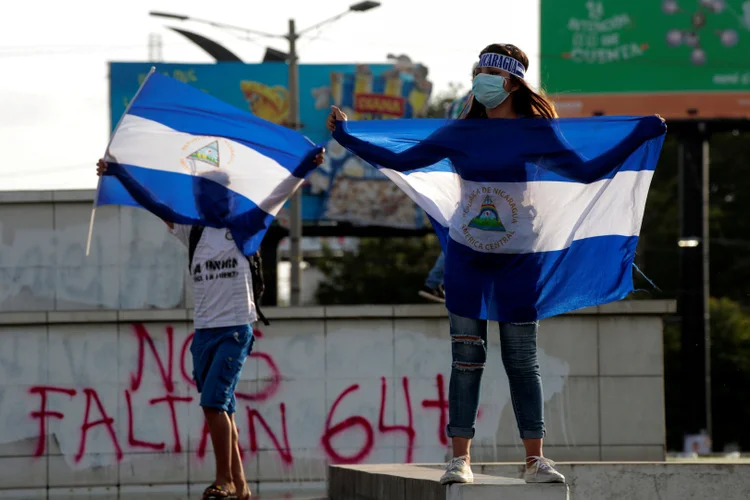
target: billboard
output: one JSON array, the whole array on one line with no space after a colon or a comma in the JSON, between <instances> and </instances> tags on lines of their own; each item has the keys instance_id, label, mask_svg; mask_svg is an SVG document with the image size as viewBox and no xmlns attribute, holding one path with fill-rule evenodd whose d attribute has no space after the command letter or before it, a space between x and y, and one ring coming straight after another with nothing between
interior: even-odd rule
<instances>
[{"instance_id":1,"label":"billboard","mask_svg":"<svg viewBox=\"0 0 750 500\"><path fill-rule=\"evenodd\" d=\"M750 116L750 0L541 0L541 84L555 101L562 116L621 115L644 115L656 113L668 118L734 118Z\"/></svg>"},{"instance_id":2,"label":"billboard","mask_svg":"<svg viewBox=\"0 0 750 500\"><path fill-rule=\"evenodd\" d=\"M328 152L325 163L312 173L303 187L303 220L307 223L330 221L347 222L358 225L374 225L404 228L422 228L429 224L425 214L399 189L374 167L359 160L332 140L324 123L332 105L337 105L353 119L391 119L421 117L426 114L432 86L427 79L427 69L401 56L396 64L300 64L299 72L301 132L317 144L325 144ZM110 66L110 92L111 128L115 126L152 66L158 71L198 88L226 102L274 123L284 125L289 122L289 101L287 65L282 63L264 63L168 64L113 62ZM279 223L286 225L288 218L285 207L276 218Z\"/></svg>"}]
</instances>

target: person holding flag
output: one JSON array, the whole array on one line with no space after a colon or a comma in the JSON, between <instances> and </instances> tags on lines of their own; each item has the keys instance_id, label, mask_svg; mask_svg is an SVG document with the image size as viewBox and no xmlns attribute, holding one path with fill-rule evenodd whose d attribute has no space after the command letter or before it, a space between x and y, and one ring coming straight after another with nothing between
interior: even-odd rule
<instances>
[{"instance_id":1,"label":"person holding flag","mask_svg":"<svg viewBox=\"0 0 750 500\"><path fill-rule=\"evenodd\" d=\"M101 177L95 206L107 204L129 205L144 208L163 220L170 230L187 248L194 295L194 337L191 344L193 375L213 446L216 468L216 479L204 492L203 499L248 499L251 494L244 474L234 413L236 409L235 390L245 362L254 345L253 325L261 315L257 306L263 290L258 251L263 235L281 206L302 183L306 174L322 163L324 151L296 132L273 124L232 107L194 88L165 76L153 73L145 81L113 134L106 156L97 162L97 174Z\"/></svg>"},{"instance_id":2,"label":"person holding flag","mask_svg":"<svg viewBox=\"0 0 750 500\"><path fill-rule=\"evenodd\" d=\"M444 484L473 482L469 450L474 436L482 378L487 355L487 321L499 321L502 359L509 380L511 399L526 458L525 480L530 483L566 481L564 477L543 454L544 402L537 348L538 320L579 309L622 299L633 290L632 269L648 189L664 140L666 126L660 117L596 117L572 120L559 120L553 103L532 88L524 79L529 60L523 51L511 44L492 44L480 52L467 111L461 120L347 122L347 116L334 106L326 124L339 144L376 167L406 192L429 216L445 254L445 292L453 358L449 389L449 420L445 431L452 441L453 455L440 482Z\"/></svg>"}]
</instances>

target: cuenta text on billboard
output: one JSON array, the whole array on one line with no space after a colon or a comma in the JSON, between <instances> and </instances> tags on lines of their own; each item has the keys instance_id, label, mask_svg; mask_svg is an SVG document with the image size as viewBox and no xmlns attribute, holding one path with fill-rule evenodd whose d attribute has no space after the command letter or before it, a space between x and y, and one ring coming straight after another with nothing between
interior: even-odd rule
<instances>
[{"instance_id":1,"label":"cuenta text on billboard","mask_svg":"<svg viewBox=\"0 0 750 500\"><path fill-rule=\"evenodd\" d=\"M655 103L665 116L750 116L750 0L571 0L567 1L541 0L542 85L560 104L560 112L568 117L587 114L646 113L645 104Z\"/></svg>"}]
</instances>

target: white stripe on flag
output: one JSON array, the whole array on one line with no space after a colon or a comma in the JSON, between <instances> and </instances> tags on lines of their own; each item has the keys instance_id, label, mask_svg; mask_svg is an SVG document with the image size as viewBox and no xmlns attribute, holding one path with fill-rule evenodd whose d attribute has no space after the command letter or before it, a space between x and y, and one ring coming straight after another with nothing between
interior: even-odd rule
<instances>
[{"instance_id":1,"label":"white stripe on flag","mask_svg":"<svg viewBox=\"0 0 750 500\"><path fill-rule=\"evenodd\" d=\"M191 175L191 168L198 174L220 170L228 175L230 183L227 188L251 200L268 214L276 215L290 194L304 182L274 160L245 145L223 138L207 136L199 136L177 131L158 122L128 114L123 120L109 148L110 154L118 163L183 175ZM219 150L219 168L207 162L190 158L192 154L215 142Z\"/></svg>"},{"instance_id":2,"label":"white stripe on flag","mask_svg":"<svg viewBox=\"0 0 750 500\"><path fill-rule=\"evenodd\" d=\"M637 236L640 231L649 186L654 171L626 171L617 173L613 178L586 184L567 182L536 181L525 183L489 183L463 181L461 203L449 225L451 238L478 251L494 253L526 253L562 250L569 247L573 241L608 235Z\"/></svg>"},{"instance_id":3,"label":"white stripe on flag","mask_svg":"<svg viewBox=\"0 0 750 500\"><path fill-rule=\"evenodd\" d=\"M422 208L441 225L448 226L451 219L456 211L461 198L461 178L454 172L416 172L406 175L393 169L381 168L379 170L390 179L410 197L416 204Z\"/></svg>"}]
</instances>

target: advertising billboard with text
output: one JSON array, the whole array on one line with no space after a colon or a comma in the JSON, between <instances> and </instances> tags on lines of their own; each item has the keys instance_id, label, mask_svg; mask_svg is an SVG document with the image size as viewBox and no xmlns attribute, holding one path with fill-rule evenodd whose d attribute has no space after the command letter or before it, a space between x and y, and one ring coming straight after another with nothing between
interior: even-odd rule
<instances>
[{"instance_id":1,"label":"advertising billboard with text","mask_svg":"<svg viewBox=\"0 0 750 500\"><path fill-rule=\"evenodd\" d=\"M729 118L750 117L750 0L541 0L541 84L555 101L562 116L621 115L644 115L656 113L668 118Z\"/></svg>"}]
</instances>

